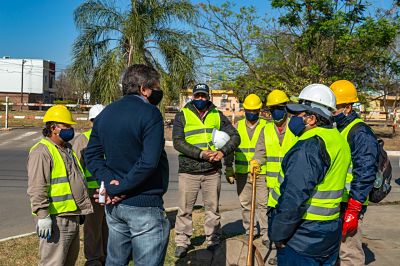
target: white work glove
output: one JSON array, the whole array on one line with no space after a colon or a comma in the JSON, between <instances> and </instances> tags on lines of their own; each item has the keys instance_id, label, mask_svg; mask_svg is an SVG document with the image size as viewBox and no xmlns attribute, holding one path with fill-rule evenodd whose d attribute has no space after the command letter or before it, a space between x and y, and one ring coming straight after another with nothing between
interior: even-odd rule
<instances>
[{"instance_id":1,"label":"white work glove","mask_svg":"<svg viewBox=\"0 0 400 266\"><path fill-rule=\"evenodd\" d=\"M42 219L38 219L37 226L37 233L40 238L47 239L45 238L50 239L51 235L52 227L52 220L50 216L51 215L49 215Z\"/></svg>"}]
</instances>

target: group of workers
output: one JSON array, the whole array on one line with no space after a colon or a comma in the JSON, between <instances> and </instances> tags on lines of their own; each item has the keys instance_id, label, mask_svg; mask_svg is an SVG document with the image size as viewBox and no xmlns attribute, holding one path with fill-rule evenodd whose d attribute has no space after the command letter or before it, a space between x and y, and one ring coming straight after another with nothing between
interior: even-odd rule
<instances>
[{"instance_id":1,"label":"group of workers","mask_svg":"<svg viewBox=\"0 0 400 266\"><path fill-rule=\"evenodd\" d=\"M185 257L191 244L193 208L201 188L205 211L204 229L208 251L215 252L220 244L220 219L219 204L223 159L226 179L231 184L235 183L242 211L243 226L248 236L250 225L251 187L250 174L256 174L258 235L266 247L278 249L275 263L282 265L364 265L364 259L361 240L361 222L368 203L368 195L373 186L377 169L378 144L374 134L353 109L353 104L358 101L356 88L350 81L338 80L329 87L321 84L312 84L302 89L296 103L292 103L284 91L274 90L268 94L266 105L273 121L269 122L259 116L263 104L256 94L248 95L243 104L246 116L235 125L210 101L210 87L201 83L193 86L193 97L175 117L173 129L173 146L179 153L179 199L175 227L175 258ZM31 148L28 159L28 191L39 238L40 265L75 265L79 251L79 226L84 223L84 251L87 265L126 265L132 258L135 265L162 265L164 262L170 227L164 211L162 197L168 186L168 163L164 147L164 135L161 115L156 106L162 99L158 73L152 68L141 64L127 67L122 76L123 98L107 106L95 105L89 110L89 120L94 122L93 130L86 131L74 139L74 121L68 109L61 105L52 106L44 116L43 138ZM222 146L215 143L215 130L226 132L229 137ZM105 182L105 192L99 192L99 182ZM98 204L100 196L105 196L105 204ZM355 124L362 124L355 128L356 132L349 134Z\"/></svg>"},{"instance_id":2,"label":"group of workers","mask_svg":"<svg viewBox=\"0 0 400 266\"><path fill-rule=\"evenodd\" d=\"M201 187L205 210L205 221L204 228L208 250L214 251L219 243L220 216L218 208L218 201L220 192L221 158L224 158L226 181L231 184L235 183L242 211L243 226L248 236L251 225L250 216L252 187L250 175L256 173L257 208L256 213L259 230L256 234L268 248L277 248L277 257L270 260L269 264L288 265L364 265L365 257L361 243L362 220L368 204L368 194L372 190L378 167L378 142L372 130L361 120L353 109L353 104L358 102L356 87L349 80L338 80L329 87L322 84L312 84L304 88L297 98L297 103L292 103L283 90L272 90L267 97L266 105L273 121L269 122L259 116L263 104L256 94L249 94L243 102L245 117L235 125L236 131L227 123L226 118L210 100L209 89L206 84L197 84L193 90L193 99L175 116L173 132L173 145L179 153L179 206L175 228L176 257L181 258L187 255L192 233L192 211ZM213 144L211 135L214 129L225 131L231 137L224 146L218 149Z\"/></svg>"}]
</instances>

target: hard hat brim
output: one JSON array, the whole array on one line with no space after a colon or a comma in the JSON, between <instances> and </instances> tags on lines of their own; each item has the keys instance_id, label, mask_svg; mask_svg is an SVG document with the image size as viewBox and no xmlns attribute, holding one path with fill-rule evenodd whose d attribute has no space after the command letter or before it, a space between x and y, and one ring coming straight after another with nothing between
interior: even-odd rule
<instances>
[{"instance_id":1,"label":"hard hat brim","mask_svg":"<svg viewBox=\"0 0 400 266\"><path fill-rule=\"evenodd\" d=\"M308 111L313 112L322 116L328 119L329 119L332 117L332 113L328 114L320 109L321 108L313 107L308 105L302 104L287 104L286 107L287 111L292 114ZM328 112L328 109L327 110Z\"/></svg>"},{"instance_id":2,"label":"hard hat brim","mask_svg":"<svg viewBox=\"0 0 400 266\"><path fill-rule=\"evenodd\" d=\"M243 104L243 108L247 110L256 110L261 109L262 105L262 103L258 104L257 106L253 106L251 107L247 105L244 103Z\"/></svg>"},{"instance_id":3,"label":"hard hat brim","mask_svg":"<svg viewBox=\"0 0 400 266\"><path fill-rule=\"evenodd\" d=\"M48 120L43 120L44 123L51 122L60 123L68 125L76 125L77 123L73 121L64 121Z\"/></svg>"}]
</instances>

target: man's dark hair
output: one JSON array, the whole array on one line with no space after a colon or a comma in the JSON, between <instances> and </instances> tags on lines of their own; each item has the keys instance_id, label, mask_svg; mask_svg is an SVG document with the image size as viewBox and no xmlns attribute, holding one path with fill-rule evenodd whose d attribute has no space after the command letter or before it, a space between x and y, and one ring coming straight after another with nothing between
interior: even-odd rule
<instances>
[{"instance_id":1,"label":"man's dark hair","mask_svg":"<svg viewBox=\"0 0 400 266\"><path fill-rule=\"evenodd\" d=\"M52 130L51 132L53 126L57 124L56 123L51 121L47 122L46 122L45 126L42 131L43 136L46 137L50 137L52 132Z\"/></svg>"},{"instance_id":2,"label":"man's dark hair","mask_svg":"<svg viewBox=\"0 0 400 266\"><path fill-rule=\"evenodd\" d=\"M141 87L149 88L153 87L155 83L159 82L160 78L160 75L153 67L141 64L135 64L126 68L123 73L121 77L122 89L123 95L134 94L138 94Z\"/></svg>"}]
</instances>

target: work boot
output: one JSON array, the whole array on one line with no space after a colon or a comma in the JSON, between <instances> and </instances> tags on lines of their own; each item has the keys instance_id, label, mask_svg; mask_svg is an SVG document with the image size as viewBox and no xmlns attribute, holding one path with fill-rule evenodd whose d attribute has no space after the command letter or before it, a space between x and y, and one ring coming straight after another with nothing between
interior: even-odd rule
<instances>
[{"instance_id":1,"label":"work boot","mask_svg":"<svg viewBox=\"0 0 400 266\"><path fill-rule=\"evenodd\" d=\"M186 256L187 254L187 248L182 246L177 246L175 250L174 256L177 258L182 258Z\"/></svg>"}]
</instances>

